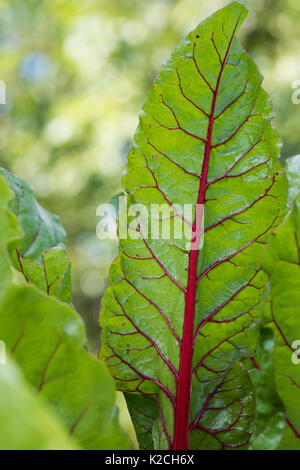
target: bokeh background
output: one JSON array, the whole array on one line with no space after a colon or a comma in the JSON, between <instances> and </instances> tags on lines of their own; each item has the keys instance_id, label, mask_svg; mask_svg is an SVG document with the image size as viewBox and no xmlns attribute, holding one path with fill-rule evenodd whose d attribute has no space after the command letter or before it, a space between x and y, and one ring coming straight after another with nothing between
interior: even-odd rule
<instances>
[{"instance_id":1,"label":"bokeh background","mask_svg":"<svg viewBox=\"0 0 300 470\"><path fill-rule=\"evenodd\" d=\"M204 18L229 2L221 0L0 0L0 79L7 84L7 104L0 104L0 165L30 182L35 188L38 199L47 208L60 216L68 234L68 250L73 266L74 304L86 322L91 350L95 351L99 342L98 317L100 300L106 286L109 266L117 251L116 242L98 240L96 236L96 208L120 190L121 171L125 164L130 141L138 122L138 114L149 88L161 66L177 43ZM265 77L264 86L271 95L277 116L276 125L284 141L283 158L300 152L299 120L300 105L292 104L293 82L300 79L300 0L241 0L251 11L239 35L241 42L258 64Z\"/></svg>"}]
</instances>

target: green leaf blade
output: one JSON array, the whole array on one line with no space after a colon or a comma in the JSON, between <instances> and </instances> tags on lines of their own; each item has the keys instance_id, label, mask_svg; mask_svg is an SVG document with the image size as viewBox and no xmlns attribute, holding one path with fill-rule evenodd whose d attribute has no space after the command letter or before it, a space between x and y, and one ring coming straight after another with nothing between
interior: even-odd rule
<instances>
[{"instance_id":1,"label":"green leaf blade","mask_svg":"<svg viewBox=\"0 0 300 470\"><path fill-rule=\"evenodd\" d=\"M297 196L293 209L282 225L273 233L267 250L264 257L264 268L270 277L270 299L265 309L264 320L268 327L272 327L275 337L275 344L273 352L273 357L277 391L285 406L286 418L287 425L279 449L284 450L291 450L300 449L300 417L298 404L300 396L300 379L299 356L300 334L300 278L299 274L300 266L300 214Z\"/></svg>"},{"instance_id":2,"label":"green leaf blade","mask_svg":"<svg viewBox=\"0 0 300 470\"><path fill-rule=\"evenodd\" d=\"M268 232L281 222L284 211L285 191L281 168L277 162L280 150L280 140L271 122L272 112L270 101L261 87L262 78L256 66L238 43L235 34L245 16L245 8L235 1L199 25L176 49L159 74L140 115L140 122L130 150L123 185L128 195L128 210L123 208L119 222L119 235L127 229L129 237L120 237L120 254L111 267L110 284L103 301L100 322L103 328L101 357L105 359L121 390L157 398L159 416L153 434L156 448L186 449L190 445L194 448L244 448L249 444L253 405L251 401L252 386L247 371L249 358L254 354L256 342L255 322L259 315L259 302L268 277L261 270L259 257ZM178 240L173 233L167 238L149 236L149 227L140 214L134 215L134 204L143 204L150 214L151 204L164 204L170 211L159 215L163 229L171 216L186 228L185 236ZM202 226L204 231L195 250L189 248L193 231L199 235ZM185 218L182 208L186 204L192 205L193 212ZM202 207L200 218L196 217L196 204ZM128 211L128 228L125 218ZM135 231L135 238L129 236Z\"/></svg>"}]
</instances>

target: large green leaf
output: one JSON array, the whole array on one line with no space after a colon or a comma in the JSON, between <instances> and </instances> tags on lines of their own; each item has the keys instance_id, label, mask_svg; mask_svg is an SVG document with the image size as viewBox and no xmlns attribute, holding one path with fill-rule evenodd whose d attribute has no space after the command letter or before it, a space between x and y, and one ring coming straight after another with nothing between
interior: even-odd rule
<instances>
[{"instance_id":1,"label":"large green leaf","mask_svg":"<svg viewBox=\"0 0 300 470\"><path fill-rule=\"evenodd\" d=\"M62 450L69 450L77 448L69 438L62 426L49 408L41 399L36 397L35 392L28 387L19 371L12 363L0 366L0 389L1 393L0 408L0 420L1 424L0 439L0 450L49 450L53 449Z\"/></svg>"},{"instance_id":2,"label":"large green leaf","mask_svg":"<svg viewBox=\"0 0 300 470\"><path fill-rule=\"evenodd\" d=\"M23 258L42 262L42 252L58 245L65 247L66 241L66 234L57 215L52 214L45 209L35 200L34 191L31 185L0 167L0 173L4 176L10 187L14 196L9 206L17 217L24 234L22 241L18 246L18 252ZM19 265L16 254L15 249L11 249L11 254L16 268L19 269Z\"/></svg>"},{"instance_id":3,"label":"large green leaf","mask_svg":"<svg viewBox=\"0 0 300 470\"><path fill-rule=\"evenodd\" d=\"M7 246L11 246L20 237L16 217L6 208L12 194L4 178L0 175L0 219L3 223L3 234L1 234L0 257L1 276L5 281L2 286L0 297L0 340L5 343L7 354L15 360L21 368L27 381L45 398L59 416L66 428L83 449L128 449L132 446L119 427L117 411L115 404L115 390L113 382L102 362L87 353L84 348L86 340L83 323L74 310L68 305L30 285L18 286L12 284ZM0 433L0 447L15 446L15 440L10 444L4 438L2 442ZM33 445L34 439L26 441L29 446ZM24 395L25 404L20 403L20 408L28 403ZM39 446L45 441L41 440L36 442Z\"/></svg>"},{"instance_id":4,"label":"large green leaf","mask_svg":"<svg viewBox=\"0 0 300 470\"><path fill-rule=\"evenodd\" d=\"M280 150L280 141L271 121L273 115L270 101L261 87L262 78L256 66L239 44L235 35L246 15L245 7L234 2L205 20L179 44L160 72L142 109L139 125L134 137L123 182L128 198L122 209L119 222L120 254L110 269L110 286L103 299L100 322L103 329L101 355L105 359L120 390L146 397L156 399L158 417L152 429L155 448L191 449L247 447L250 438L252 417L252 388L247 369L253 367L250 361L256 346L256 332L253 326L259 314L258 306L267 277L261 270L260 254L269 231L281 221L286 197L286 186L277 160ZM184 235L180 238L174 229L168 237L163 233L171 219L185 227ZM159 232L146 237L158 219L160 223ZM153 213L153 204L165 204L162 213ZM184 203L193 207L191 214L183 212Z\"/></svg>"}]
</instances>

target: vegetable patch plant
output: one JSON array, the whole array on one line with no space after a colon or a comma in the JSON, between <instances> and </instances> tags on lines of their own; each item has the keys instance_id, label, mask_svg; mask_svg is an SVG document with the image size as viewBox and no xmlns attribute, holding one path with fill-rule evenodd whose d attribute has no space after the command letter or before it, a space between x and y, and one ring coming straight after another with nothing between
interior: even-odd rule
<instances>
[{"instance_id":1,"label":"vegetable patch plant","mask_svg":"<svg viewBox=\"0 0 300 470\"><path fill-rule=\"evenodd\" d=\"M236 35L246 16L246 8L234 1L204 21L179 44L159 73L140 114L140 122L133 139L123 180L124 193L118 216L119 254L111 265L108 288L102 300L100 319L102 331L99 359L87 352L84 328L72 305L71 264L66 252L66 235L58 219L38 204L29 185L2 168L0 182L0 338L7 348L7 364L0 366L0 391L1 448L131 449L132 444L120 427L115 402L115 387L124 394L141 449L300 449L300 292L300 157L287 159L284 171L279 162L281 142L272 122L274 115L268 96L261 86L262 77L257 67L238 42ZM16 270L22 273L25 283L14 282L12 272Z\"/></svg>"}]
</instances>

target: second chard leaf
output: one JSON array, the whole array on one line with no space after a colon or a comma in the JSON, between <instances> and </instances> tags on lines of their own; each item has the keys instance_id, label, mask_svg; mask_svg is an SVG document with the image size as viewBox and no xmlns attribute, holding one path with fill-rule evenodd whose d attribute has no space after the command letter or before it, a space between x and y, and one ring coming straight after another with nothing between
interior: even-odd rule
<instances>
[{"instance_id":1,"label":"second chard leaf","mask_svg":"<svg viewBox=\"0 0 300 470\"><path fill-rule=\"evenodd\" d=\"M300 412L299 408L300 392L300 279L299 275L300 265L300 155L287 159L286 172L289 183L289 197L290 203L293 207L289 215L281 226L271 235L269 244L263 257L263 267L270 277L270 287L269 298L264 311L264 324L273 330L274 338L274 346L270 353L273 357L274 369L277 392L284 405L285 411L285 429L277 432L277 438L283 436L279 446L279 450L300 450ZM270 402L262 397L257 403L259 407L271 408ZM270 432L265 432L266 437L270 438ZM269 384L265 382L264 386L268 388Z\"/></svg>"},{"instance_id":2,"label":"second chard leaf","mask_svg":"<svg viewBox=\"0 0 300 470\"><path fill-rule=\"evenodd\" d=\"M259 259L268 233L282 221L286 199L286 187L279 164L280 140L271 122L273 115L270 100L261 87L262 75L234 36L246 16L246 9L235 1L204 21L179 44L160 72L143 107L128 159L123 185L128 195L119 219L120 253L110 269L110 286L104 296L100 321L103 329L101 355L106 360L119 389L131 395L128 402L142 446L164 449L207 449L246 448L249 444L253 416L252 387L248 372L256 343L255 323L260 314L259 303L268 277L261 270ZM162 233L171 219L183 225L185 237L178 237L174 231L168 238ZM160 236L146 235L149 228L160 218ZM162 212L152 213L153 204L164 205ZM147 209L148 221L144 224L143 206ZM182 212L185 205L193 207L191 213Z\"/></svg>"}]
</instances>

